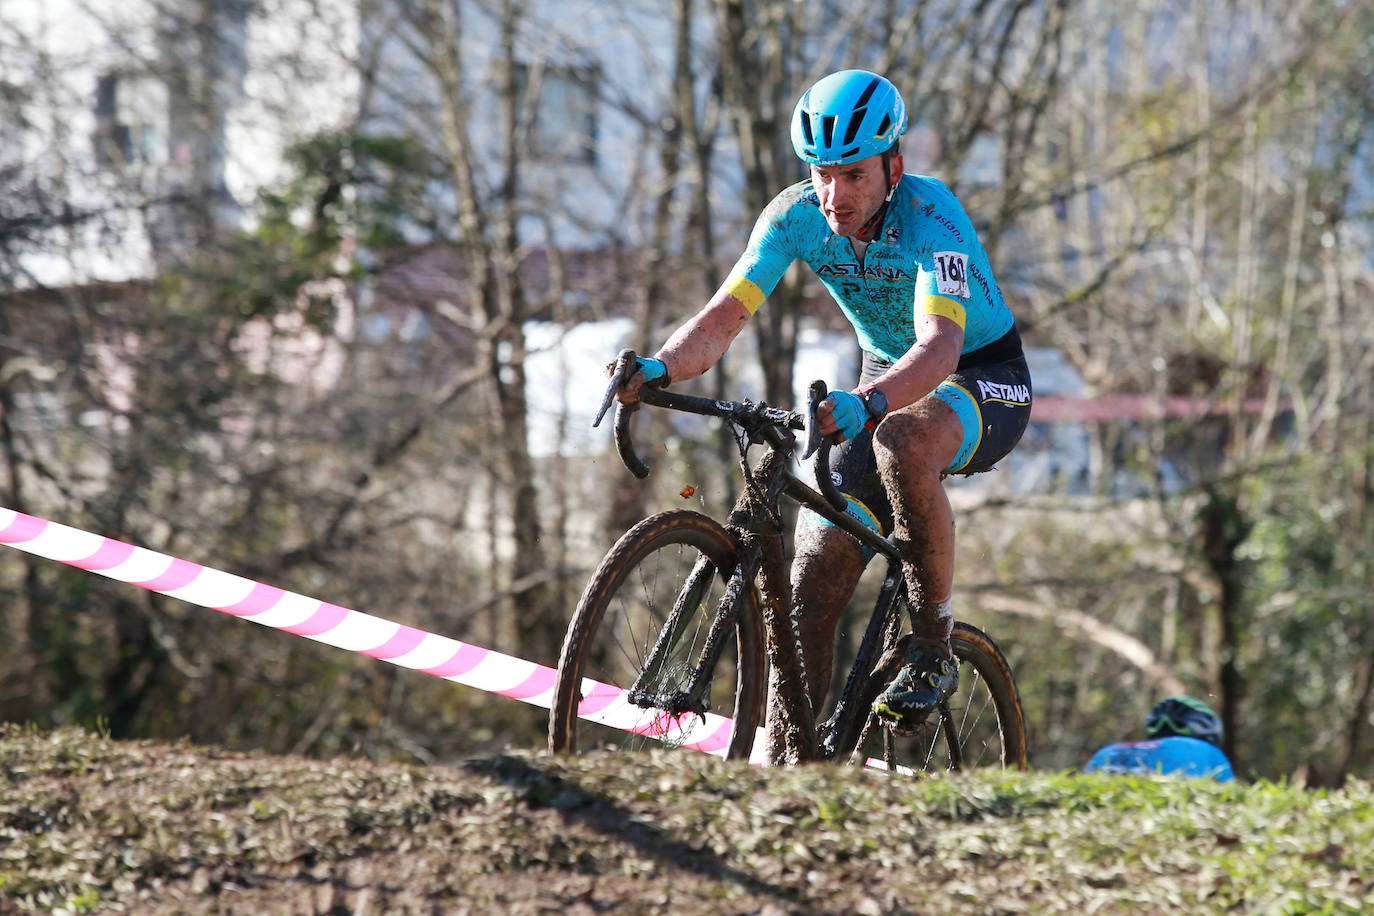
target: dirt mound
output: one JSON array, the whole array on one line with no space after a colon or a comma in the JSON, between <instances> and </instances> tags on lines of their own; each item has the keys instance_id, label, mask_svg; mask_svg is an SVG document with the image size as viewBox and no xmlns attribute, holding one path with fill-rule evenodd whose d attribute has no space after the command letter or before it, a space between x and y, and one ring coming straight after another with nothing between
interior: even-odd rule
<instances>
[{"instance_id":1,"label":"dirt mound","mask_svg":"<svg viewBox=\"0 0 1374 916\"><path fill-rule=\"evenodd\" d=\"M828 765L769 771L686 752L565 758L517 752L428 767L245 754L192 746L113 741L72 729L48 734L0 725L0 913L262 914L671 913L678 914L1218 912L1322 911L1322 902L1374 909L1374 883L1362 858L1374 844L1374 789L1362 782L1330 795L1293 787L1160 778L1012 772L915 779Z\"/></svg>"}]
</instances>

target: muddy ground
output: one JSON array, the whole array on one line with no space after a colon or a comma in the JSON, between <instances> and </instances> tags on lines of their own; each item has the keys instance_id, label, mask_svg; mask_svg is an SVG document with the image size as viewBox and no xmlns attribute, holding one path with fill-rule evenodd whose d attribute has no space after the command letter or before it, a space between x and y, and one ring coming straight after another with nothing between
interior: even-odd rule
<instances>
[{"instance_id":1,"label":"muddy ground","mask_svg":"<svg viewBox=\"0 0 1374 916\"><path fill-rule=\"evenodd\" d=\"M771 771L686 752L558 758L533 752L486 756L443 766L403 766L232 753L212 748L113 741L74 729L47 734L0 725L0 913L277 914L653 913L708 914L917 913L1258 912L1284 890L1278 860L1254 855L1274 834L1271 816L1250 810L1247 789L1156 780L1115 781L1064 774L997 774L920 780L822 765ZM1366 882L1354 843L1331 838L1340 822L1326 815L1321 835L1280 837L1305 889L1318 870L1352 899L1374 901L1374 880ZM1374 814L1367 786L1343 809L1367 833ZM1225 829L1211 819L1216 810L1229 811Z\"/></svg>"}]
</instances>

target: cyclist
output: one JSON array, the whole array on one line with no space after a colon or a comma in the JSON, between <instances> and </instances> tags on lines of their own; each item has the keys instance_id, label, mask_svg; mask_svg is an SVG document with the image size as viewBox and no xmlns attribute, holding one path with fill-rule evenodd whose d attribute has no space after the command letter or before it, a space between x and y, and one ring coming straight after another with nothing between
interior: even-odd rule
<instances>
[{"instance_id":1,"label":"cyclist","mask_svg":"<svg viewBox=\"0 0 1374 916\"><path fill-rule=\"evenodd\" d=\"M1205 703L1190 696L1173 696L1160 701L1148 715L1145 730L1148 740L1113 743L1099 749L1085 765L1085 773L1154 773L1213 778L1223 782L1234 779L1233 767L1220 747L1222 735L1221 721Z\"/></svg>"},{"instance_id":2,"label":"cyclist","mask_svg":"<svg viewBox=\"0 0 1374 916\"><path fill-rule=\"evenodd\" d=\"M860 383L854 390L832 390L818 411L820 431L840 442L831 453L836 483L849 500L849 514L895 540L902 554L910 593L913 637L901 671L873 708L894 727L912 727L956 687L957 671L950 648L955 521L942 482L945 474L985 471L1015 446L1028 422L1032 389L1019 335L970 219L954 194L936 178L904 173L899 141L908 126L904 100L890 80L866 70L830 73L805 92L795 107L790 129L794 151L807 166L810 177L780 192L758 218L746 248L715 295L622 385L618 398L632 404L640 387L699 376L716 363L796 259L812 267L856 332L862 352ZM819 710L829 687L838 621L869 558L854 539L808 511L799 522L791 580L812 709Z\"/></svg>"}]
</instances>

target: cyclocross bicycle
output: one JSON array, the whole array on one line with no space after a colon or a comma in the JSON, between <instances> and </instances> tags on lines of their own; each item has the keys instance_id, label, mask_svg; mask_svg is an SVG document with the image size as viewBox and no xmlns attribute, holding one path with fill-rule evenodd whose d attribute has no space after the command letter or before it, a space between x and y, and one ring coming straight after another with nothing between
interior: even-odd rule
<instances>
[{"instance_id":1,"label":"cyclocross bicycle","mask_svg":"<svg viewBox=\"0 0 1374 916\"><path fill-rule=\"evenodd\" d=\"M827 392L823 382L815 382L807 416L750 402L707 399L644 386L639 393L640 403L721 419L736 439L745 486L725 526L695 510L678 509L657 513L630 528L604 556L585 589L564 638L550 717L550 749L558 753L613 747L632 749L665 743L715 752L728 758L766 762L755 750L771 664L775 688L803 745L799 758L884 764L887 768L929 771L984 767L1026 767L1026 734L1018 689L1006 658L987 634L961 621L954 624L951 645L960 669L957 690L919 726L900 735L882 726L870 710L874 699L900 668L909 620L905 580L895 544L848 516L828 471L828 443L819 443L816 478L820 493L789 471L797 440L792 430L814 429L815 407ZM887 560L887 572L845 682L827 718L818 721L809 708L796 633L792 625L780 501L793 500L849 533ZM634 451L629 421L638 405L616 404L615 439L620 458L637 478L650 472ZM633 353L623 351L614 378L633 364ZM749 448L766 444L763 457L750 467ZM613 379L601 412L607 409L618 382Z\"/></svg>"}]
</instances>

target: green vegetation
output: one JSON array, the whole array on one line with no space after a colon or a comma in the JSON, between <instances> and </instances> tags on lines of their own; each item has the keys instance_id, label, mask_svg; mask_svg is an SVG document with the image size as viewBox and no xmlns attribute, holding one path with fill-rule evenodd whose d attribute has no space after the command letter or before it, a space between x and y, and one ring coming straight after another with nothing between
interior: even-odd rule
<instances>
[{"instance_id":1,"label":"green vegetation","mask_svg":"<svg viewBox=\"0 0 1374 916\"><path fill-rule=\"evenodd\" d=\"M1341 790L1312 790L1292 784L1250 784L1036 772L910 781L852 769L763 770L695 754L599 755L570 759L523 753L487 756L430 768L243 754L190 746L117 741L68 728L49 733L7 725L0 730L0 771L8 784L0 805L0 912L447 912L640 911L670 907L674 913L881 913L946 911L976 913L1361 913L1374 904L1374 785L1354 781Z\"/></svg>"},{"instance_id":2,"label":"green vegetation","mask_svg":"<svg viewBox=\"0 0 1374 916\"><path fill-rule=\"evenodd\" d=\"M550 666L589 572L628 525L661 508L691 504L719 516L741 486L734 452L713 427L676 430L641 413L639 443L656 470L639 482L611 454L609 429L587 429L616 340L565 381L550 373L551 328L568 329L571 354L590 321L621 320L637 350L656 348L719 287L765 203L799 176L786 124L799 90L823 70L860 64L882 68L904 91L911 118L906 167L946 179L966 203L1027 343L1059 353L1096 400L1053 408L1056 371L1034 373L1038 403L1051 408L996 473L949 483L957 502L956 614L992 634L1017 672L1038 770L1073 769L1105 742L1138 736L1148 708L1174 691L1204 697L1225 720L1227 756L1244 776L1330 786L1374 778L1374 418L1370 163L1374 158L1374 4L1337 0L1231 4L1028 2L838 4L796 2L492 4L490 27L507 37L473 53L485 3L85 3L93 26L80 47L49 47L20 20L0 23L0 155L0 505ZM15 550L0 550L0 720L54 727L103 723L109 738L186 739L227 749L421 764L543 746L542 711L194 607ZM849 327L809 270L791 271L720 366L679 390L791 404L811 333ZM112 107L149 116L165 89L167 169L114 149L87 163L96 66L106 88L144 86ZM315 85L336 73L337 121L279 93ZM297 20L298 45L259 55L259 38ZM611 33L646 33L600 67ZM250 195L249 173L277 176ZM99 906L73 890L66 909Z\"/></svg>"}]
</instances>

